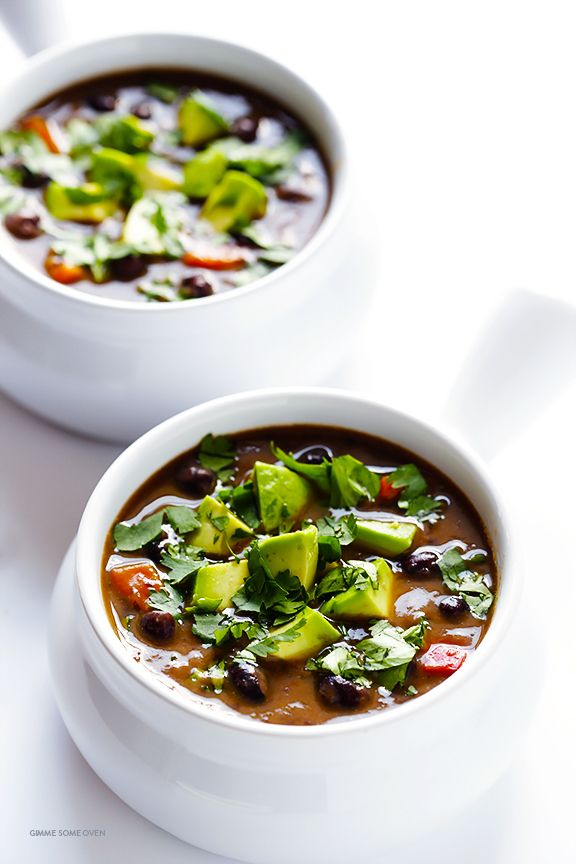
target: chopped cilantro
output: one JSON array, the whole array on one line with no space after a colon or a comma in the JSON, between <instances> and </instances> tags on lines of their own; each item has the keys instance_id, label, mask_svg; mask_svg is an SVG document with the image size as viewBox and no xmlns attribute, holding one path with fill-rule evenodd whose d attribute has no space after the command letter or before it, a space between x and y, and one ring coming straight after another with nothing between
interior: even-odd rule
<instances>
[{"instance_id":1,"label":"chopped cilantro","mask_svg":"<svg viewBox=\"0 0 576 864\"><path fill-rule=\"evenodd\" d=\"M240 611L255 613L271 623L278 624L286 623L305 607L307 598L306 590L298 578L287 569L274 576L262 555L258 544L255 540L251 545L248 554L249 575L243 586L233 598L233 602Z\"/></svg>"},{"instance_id":2,"label":"chopped cilantro","mask_svg":"<svg viewBox=\"0 0 576 864\"><path fill-rule=\"evenodd\" d=\"M334 595L345 591L353 587L357 590L365 590L369 588L377 588L378 580L375 566L369 562L365 562L365 567L347 565L331 568L316 586L314 594L316 598Z\"/></svg>"},{"instance_id":3,"label":"chopped cilantro","mask_svg":"<svg viewBox=\"0 0 576 864\"><path fill-rule=\"evenodd\" d=\"M339 519L332 516L323 517L315 523L318 530L318 549L321 563L329 563L339 560L342 554L341 547L349 545L357 538L357 521L355 515L351 513Z\"/></svg>"},{"instance_id":4,"label":"chopped cilantro","mask_svg":"<svg viewBox=\"0 0 576 864\"><path fill-rule=\"evenodd\" d=\"M467 604L472 615L480 619L484 619L494 600L494 595L486 583L482 574L470 570L470 560L466 560L456 548L452 547L445 551L439 559L438 563L443 577L443 583L453 592L464 599Z\"/></svg>"},{"instance_id":5,"label":"chopped cilantro","mask_svg":"<svg viewBox=\"0 0 576 864\"><path fill-rule=\"evenodd\" d=\"M118 523L114 528L113 534L115 546L118 551L135 551L140 549L159 536L162 532L162 528L164 511L161 511L136 523L128 525L122 522Z\"/></svg>"},{"instance_id":6,"label":"chopped cilantro","mask_svg":"<svg viewBox=\"0 0 576 864\"><path fill-rule=\"evenodd\" d=\"M161 558L161 564L170 571L164 578L171 583L177 585L181 584L195 574L200 568L206 564L203 550L198 547L183 545L179 546L169 545Z\"/></svg>"},{"instance_id":7,"label":"chopped cilantro","mask_svg":"<svg viewBox=\"0 0 576 864\"><path fill-rule=\"evenodd\" d=\"M225 436L215 436L209 432L200 442L198 460L203 467L213 470L217 475L221 482L225 483L230 480L234 472L233 467L236 455L235 450L230 440Z\"/></svg>"},{"instance_id":8,"label":"chopped cilantro","mask_svg":"<svg viewBox=\"0 0 576 864\"><path fill-rule=\"evenodd\" d=\"M254 484L251 480L230 489L222 489L219 494L220 499L243 521L253 530L258 528L261 520L259 516L256 498L254 492Z\"/></svg>"},{"instance_id":9,"label":"chopped cilantro","mask_svg":"<svg viewBox=\"0 0 576 864\"><path fill-rule=\"evenodd\" d=\"M380 477L371 471L360 461L350 455L336 456L332 461L330 501L330 505L334 507L355 507L363 500L375 500L380 487Z\"/></svg>"},{"instance_id":10,"label":"chopped cilantro","mask_svg":"<svg viewBox=\"0 0 576 864\"><path fill-rule=\"evenodd\" d=\"M374 500L378 493L381 479L360 461L350 455L336 457L330 461L325 459L320 465L301 463L291 454L287 453L272 443L271 450L278 460L282 461L286 466L315 483L322 491L329 495L330 505L334 507L354 507L363 499Z\"/></svg>"},{"instance_id":11,"label":"chopped cilantro","mask_svg":"<svg viewBox=\"0 0 576 864\"><path fill-rule=\"evenodd\" d=\"M241 659L245 659L249 661L256 657L265 657L277 651L282 643L293 642L298 636L301 629L304 626L305 620L303 617L286 630L280 633L274 634L270 634L249 643L246 648L236 656Z\"/></svg>"},{"instance_id":12,"label":"chopped cilantro","mask_svg":"<svg viewBox=\"0 0 576 864\"><path fill-rule=\"evenodd\" d=\"M114 527L113 534L115 544L117 551L137 551L159 536L163 530L164 519L166 518L174 530L182 534L190 532L199 527L200 523L193 509L183 506L175 506L166 508L138 522L131 524L120 522Z\"/></svg>"},{"instance_id":13,"label":"chopped cilantro","mask_svg":"<svg viewBox=\"0 0 576 864\"><path fill-rule=\"evenodd\" d=\"M178 98L180 90L178 86L153 82L147 85L146 90L150 95L166 104L173 104Z\"/></svg>"},{"instance_id":14,"label":"chopped cilantro","mask_svg":"<svg viewBox=\"0 0 576 864\"><path fill-rule=\"evenodd\" d=\"M393 488L402 490L398 502L399 507L406 510L408 516L412 516L422 520L430 519L433 513L441 507L441 502L425 494L427 488L427 483L417 466L411 463L400 466L388 476L388 481Z\"/></svg>"},{"instance_id":15,"label":"chopped cilantro","mask_svg":"<svg viewBox=\"0 0 576 864\"><path fill-rule=\"evenodd\" d=\"M335 674L365 686L370 686L373 678L382 686L391 691L405 680L409 665L415 655L417 649L422 646L428 623L423 617L416 625L403 631L385 620L379 621L370 628L370 637L362 640L354 646L343 644L331 648L306 663L306 669L328 672Z\"/></svg>"},{"instance_id":16,"label":"chopped cilantro","mask_svg":"<svg viewBox=\"0 0 576 864\"><path fill-rule=\"evenodd\" d=\"M175 616L180 611L183 601L182 595L170 584L165 584L161 589L151 592L148 597L148 604L151 608L170 613Z\"/></svg>"}]
</instances>

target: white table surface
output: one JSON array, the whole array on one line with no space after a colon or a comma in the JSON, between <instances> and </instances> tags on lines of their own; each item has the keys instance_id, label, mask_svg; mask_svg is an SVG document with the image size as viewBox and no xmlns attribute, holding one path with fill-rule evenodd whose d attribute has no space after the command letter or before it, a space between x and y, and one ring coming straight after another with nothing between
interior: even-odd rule
<instances>
[{"instance_id":1,"label":"white table surface","mask_svg":"<svg viewBox=\"0 0 576 864\"><path fill-rule=\"evenodd\" d=\"M549 642L545 680L534 682L535 717L511 771L463 822L428 838L425 849L410 845L401 864L419 861L518 864L576 862L576 837L573 829L576 709L574 629L575 586L573 504L576 464L574 441L576 346L575 259L576 161L574 17L571 4L486 2L382 3L377 21L372 2L317 4L302 2L137 3L100 0L94 7L62 0L63 16L55 31L63 38L85 37L135 28L193 30L238 40L264 49L308 77L337 106L350 135L363 214L375 237L373 268L379 268L380 290L363 332L351 336L349 366L334 382L390 400L425 417L448 419L487 456L509 501L527 562L527 592L535 608L533 651ZM57 569L90 491L119 448L76 437L43 423L0 395L0 861L4 864L76 864L133 860L196 864L224 861L183 844L146 822L115 797L92 772L69 739L52 697L45 643L48 605ZM29 832L44 828L102 828L107 833L100 839L34 838ZM5 79L22 61L6 33L0 32L0 75ZM542 307L542 296L566 301L567 306ZM537 293L523 298L511 292L519 288ZM423 798L433 793L433 777L422 791Z\"/></svg>"}]
</instances>

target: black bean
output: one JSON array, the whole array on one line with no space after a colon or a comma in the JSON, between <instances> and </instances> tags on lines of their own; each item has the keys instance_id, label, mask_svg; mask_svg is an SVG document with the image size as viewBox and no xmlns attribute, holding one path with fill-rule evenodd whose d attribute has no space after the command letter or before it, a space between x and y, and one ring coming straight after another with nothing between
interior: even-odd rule
<instances>
[{"instance_id":1,"label":"black bean","mask_svg":"<svg viewBox=\"0 0 576 864\"><path fill-rule=\"evenodd\" d=\"M33 239L39 236L43 233L40 224L40 217L34 214L12 213L6 216L4 222L6 229L15 237L22 240L28 240Z\"/></svg>"},{"instance_id":2,"label":"black bean","mask_svg":"<svg viewBox=\"0 0 576 864\"><path fill-rule=\"evenodd\" d=\"M32 171L25 165L21 164L16 166L21 173L21 184L24 188L35 189L43 187L48 183L50 178L46 174Z\"/></svg>"},{"instance_id":3,"label":"black bean","mask_svg":"<svg viewBox=\"0 0 576 864\"><path fill-rule=\"evenodd\" d=\"M332 452L327 448L323 446L315 446L306 449L299 454L297 461L298 461L304 464L321 464L325 458L327 460L332 460Z\"/></svg>"},{"instance_id":4,"label":"black bean","mask_svg":"<svg viewBox=\"0 0 576 864\"><path fill-rule=\"evenodd\" d=\"M319 679L317 685L319 694L326 703L331 707L352 708L358 707L367 700L369 693L369 689L361 686L338 675L322 675Z\"/></svg>"},{"instance_id":5,"label":"black bean","mask_svg":"<svg viewBox=\"0 0 576 864\"><path fill-rule=\"evenodd\" d=\"M174 635L175 629L175 621L173 616L169 612L153 610L144 614L140 619L140 626L143 632L149 637L158 641L165 641L170 639Z\"/></svg>"},{"instance_id":6,"label":"black bean","mask_svg":"<svg viewBox=\"0 0 576 864\"><path fill-rule=\"evenodd\" d=\"M261 702L265 699L268 689L268 685L266 677L263 671L254 665L240 661L233 661L228 668L228 675L231 682L240 695L253 702Z\"/></svg>"},{"instance_id":7,"label":"black bean","mask_svg":"<svg viewBox=\"0 0 576 864\"><path fill-rule=\"evenodd\" d=\"M152 116L152 106L150 102L146 101L141 101L133 106L131 110L131 114L143 120L149 120Z\"/></svg>"},{"instance_id":8,"label":"black bean","mask_svg":"<svg viewBox=\"0 0 576 864\"><path fill-rule=\"evenodd\" d=\"M120 281L127 282L143 277L147 271L147 264L144 257L136 254L131 254L122 258L111 261L111 271L114 278Z\"/></svg>"},{"instance_id":9,"label":"black bean","mask_svg":"<svg viewBox=\"0 0 576 864\"><path fill-rule=\"evenodd\" d=\"M104 94L100 93L91 95L87 99L88 104L95 110L99 112L110 112L115 109L117 102L117 97L112 94Z\"/></svg>"},{"instance_id":10,"label":"black bean","mask_svg":"<svg viewBox=\"0 0 576 864\"><path fill-rule=\"evenodd\" d=\"M293 203L303 203L312 200L312 196L308 191L303 188L299 188L294 186L290 186L285 184L276 185L276 192L278 199Z\"/></svg>"},{"instance_id":11,"label":"black bean","mask_svg":"<svg viewBox=\"0 0 576 864\"><path fill-rule=\"evenodd\" d=\"M428 551L416 551L407 557L403 563L403 571L409 575L423 578L437 576L441 573L438 566L438 557L436 553Z\"/></svg>"},{"instance_id":12,"label":"black bean","mask_svg":"<svg viewBox=\"0 0 576 864\"><path fill-rule=\"evenodd\" d=\"M192 461L187 463L182 464L178 470L175 478L177 485L184 491L190 494L201 496L209 495L214 491L216 484L216 473L210 469L204 467L196 461Z\"/></svg>"},{"instance_id":13,"label":"black bean","mask_svg":"<svg viewBox=\"0 0 576 864\"><path fill-rule=\"evenodd\" d=\"M440 600L438 607L443 615L448 618L456 618L461 616L468 608L466 601L462 597L455 595L447 595Z\"/></svg>"},{"instance_id":14,"label":"black bean","mask_svg":"<svg viewBox=\"0 0 576 864\"><path fill-rule=\"evenodd\" d=\"M259 123L258 119L251 116L245 116L237 119L232 123L231 130L232 135L236 136L246 143L250 143L254 141L257 135Z\"/></svg>"},{"instance_id":15,"label":"black bean","mask_svg":"<svg viewBox=\"0 0 576 864\"><path fill-rule=\"evenodd\" d=\"M212 295L214 291L212 284L202 274L196 274L182 279L179 290L181 295L184 299L190 299L204 297Z\"/></svg>"}]
</instances>

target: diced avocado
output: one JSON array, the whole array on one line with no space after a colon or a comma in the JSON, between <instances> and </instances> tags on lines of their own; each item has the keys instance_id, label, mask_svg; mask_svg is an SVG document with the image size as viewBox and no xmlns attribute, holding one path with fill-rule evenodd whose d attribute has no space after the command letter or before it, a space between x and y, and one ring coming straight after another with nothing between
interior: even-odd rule
<instances>
[{"instance_id":1,"label":"diced avocado","mask_svg":"<svg viewBox=\"0 0 576 864\"><path fill-rule=\"evenodd\" d=\"M294 628L301 624L302 625L293 641L283 641L279 643L278 650L269 655L269 659L278 659L288 661L297 661L307 659L319 653L322 649L340 639L342 634L318 611L307 607L287 624L275 629L271 630L269 635L273 638Z\"/></svg>"},{"instance_id":2,"label":"diced avocado","mask_svg":"<svg viewBox=\"0 0 576 864\"><path fill-rule=\"evenodd\" d=\"M274 576L287 569L294 575L298 577L307 590L312 586L316 573L318 558L318 532L316 526L311 525L301 530L267 538L260 542L259 546L262 556L270 568Z\"/></svg>"},{"instance_id":3,"label":"diced avocado","mask_svg":"<svg viewBox=\"0 0 576 864\"><path fill-rule=\"evenodd\" d=\"M264 216L267 206L267 195L265 187L258 180L240 171L228 170L224 175L221 181L211 191L199 215L210 222L216 230L221 232L240 229L250 224L253 220Z\"/></svg>"},{"instance_id":4,"label":"diced avocado","mask_svg":"<svg viewBox=\"0 0 576 864\"><path fill-rule=\"evenodd\" d=\"M133 156L133 174L135 179L142 189L147 190L156 190L171 191L180 189L183 181L182 173L170 163L146 153Z\"/></svg>"},{"instance_id":5,"label":"diced avocado","mask_svg":"<svg viewBox=\"0 0 576 864\"><path fill-rule=\"evenodd\" d=\"M67 187L53 182L48 185L45 194L45 204L52 215L59 219L90 223L98 223L113 215L117 209L117 202L108 198L105 189L98 183L86 183L79 187Z\"/></svg>"},{"instance_id":6,"label":"diced avocado","mask_svg":"<svg viewBox=\"0 0 576 864\"><path fill-rule=\"evenodd\" d=\"M216 150L207 150L199 153L184 166L184 179L183 190L185 194L192 198L206 198L225 174L228 162L227 158L223 153Z\"/></svg>"},{"instance_id":7,"label":"diced avocado","mask_svg":"<svg viewBox=\"0 0 576 864\"><path fill-rule=\"evenodd\" d=\"M104 184L124 178L131 179L133 175L133 157L127 153L111 148L99 148L92 153L92 176L94 181L101 184Z\"/></svg>"},{"instance_id":8,"label":"diced avocado","mask_svg":"<svg viewBox=\"0 0 576 864\"><path fill-rule=\"evenodd\" d=\"M413 542L418 527L414 523L371 520L357 520L357 541L369 549L375 552L393 556L398 555L409 549Z\"/></svg>"},{"instance_id":9,"label":"diced avocado","mask_svg":"<svg viewBox=\"0 0 576 864\"><path fill-rule=\"evenodd\" d=\"M192 601L192 605L206 605L205 601L212 603L220 600L217 610L222 610L231 606L232 598L241 587L249 573L247 560L241 560L207 565L198 570Z\"/></svg>"},{"instance_id":10,"label":"diced avocado","mask_svg":"<svg viewBox=\"0 0 576 864\"><path fill-rule=\"evenodd\" d=\"M101 134L100 141L104 147L116 149L130 154L147 150L154 139L154 133L142 123L139 119L132 115L128 115L115 120L106 125Z\"/></svg>"},{"instance_id":11,"label":"diced avocado","mask_svg":"<svg viewBox=\"0 0 576 864\"><path fill-rule=\"evenodd\" d=\"M179 111L178 120L183 143L190 146L196 147L214 139L228 131L228 123L217 111L210 101L202 92L197 90L183 101Z\"/></svg>"},{"instance_id":12,"label":"diced avocado","mask_svg":"<svg viewBox=\"0 0 576 864\"><path fill-rule=\"evenodd\" d=\"M308 481L286 467L255 461L253 474L261 519L266 532L271 532L279 528L285 531L289 530L312 497L312 487Z\"/></svg>"},{"instance_id":13,"label":"diced avocado","mask_svg":"<svg viewBox=\"0 0 576 864\"><path fill-rule=\"evenodd\" d=\"M365 561L353 561L347 562L352 566L359 566L367 570L373 569L378 581L378 588L376 589L370 587L362 589L351 587L346 591L331 598L321 606L321 612L335 618L390 618L394 611L394 598L393 594L394 580L394 574L385 559L377 559L371 562Z\"/></svg>"},{"instance_id":14,"label":"diced avocado","mask_svg":"<svg viewBox=\"0 0 576 864\"><path fill-rule=\"evenodd\" d=\"M198 509L197 514L201 521L201 525L191 536L191 543L201 548L209 554L226 555L245 538L253 534L251 529L220 501L209 496L205 496Z\"/></svg>"}]
</instances>

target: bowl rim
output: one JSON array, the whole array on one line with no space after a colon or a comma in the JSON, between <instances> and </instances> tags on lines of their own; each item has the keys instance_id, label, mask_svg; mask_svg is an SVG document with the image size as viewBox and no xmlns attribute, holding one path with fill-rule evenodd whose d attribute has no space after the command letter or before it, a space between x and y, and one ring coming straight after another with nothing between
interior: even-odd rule
<instances>
[{"instance_id":1,"label":"bowl rim","mask_svg":"<svg viewBox=\"0 0 576 864\"><path fill-rule=\"evenodd\" d=\"M192 303L144 303L97 296L61 285L34 268L11 240L3 227L0 231L0 261L19 277L27 280L36 289L47 290L61 301L120 312L128 311L142 315L158 314L169 315L185 309L203 308L219 303L229 303L259 291L273 290L278 281L297 274L326 243L343 217L349 195L348 147L343 128L334 110L320 92L287 65L276 60L267 54L239 42L192 33L179 33L175 31L154 30L112 35L85 40L67 41L44 49L26 60L23 66L2 89L17 89L20 79L27 75L41 76L42 68L64 61L68 55L80 52L87 47L98 46L104 53L108 45L139 40L144 42L167 40L187 41L203 44L219 50L232 50L256 63L263 62L274 68L297 88L315 101L316 109L323 112L334 140L331 147L325 146L325 156L330 172L330 194L325 211L317 228L310 238L291 260L251 283L232 290L197 299ZM147 67L131 64L117 68L120 72ZM264 86L261 91L274 100L274 94L268 94ZM203 71L197 67L189 66L191 71ZM304 123L309 124L308 117L302 117ZM89 80L90 76L75 81ZM165 68L171 68L168 60Z\"/></svg>"},{"instance_id":2,"label":"bowl rim","mask_svg":"<svg viewBox=\"0 0 576 864\"><path fill-rule=\"evenodd\" d=\"M322 738L363 732L375 726L386 726L407 720L415 715L422 715L460 690L492 659L517 610L522 587L518 557L511 535L509 518L487 468L477 455L440 424L427 421L379 400L340 389L325 387L281 387L253 390L214 399L175 415L147 432L122 452L104 473L89 499L80 522L76 546L75 580L83 609L94 634L110 659L122 669L137 684L158 697L169 706L200 720L243 733L288 739ZM120 480L125 472L133 469L132 462L144 451L151 452L166 435L194 425L196 418L204 419L203 415L256 403L263 404L280 396L286 399L330 400L341 405L352 402L370 410L383 411L422 434L432 435L440 445L459 457L481 487L500 528L498 540L490 538L498 554L500 575L497 599L490 624L482 641L462 669L427 692L393 710L376 710L341 722L304 726L268 724L238 712L214 711L190 698L182 688L171 688L145 668L134 662L109 622L104 605L98 610L92 610L87 592L89 581L95 578L100 586L100 567L95 575L86 556L95 529L102 541L110 527L99 525L95 514L109 484ZM156 471L176 454L166 459L160 458ZM93 595L103 599L101 589Z\"/></svg>"}]
</instances>

